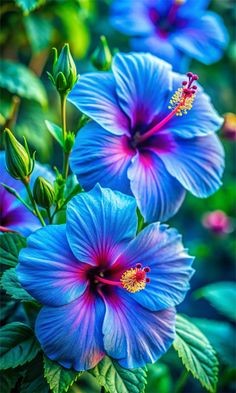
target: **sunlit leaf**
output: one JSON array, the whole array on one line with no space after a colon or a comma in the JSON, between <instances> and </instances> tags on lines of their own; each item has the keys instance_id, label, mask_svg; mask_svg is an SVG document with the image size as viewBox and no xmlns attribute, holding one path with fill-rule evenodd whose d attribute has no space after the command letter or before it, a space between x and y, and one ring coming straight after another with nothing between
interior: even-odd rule
<instances>
[{"instance_id":1,"label":"sunlit leaf","mask_svg":"<svg viewBox=\"0 0 236 393\"><path fill-rule=\"evenodd\" d=\"M40 105L45 106L47 105L47 98L45 89L39 78L30 70L22 64L18 63L8 60L1 60L0 65L0 87L7 89L11 93L24 98L38 102Z\"/></svg>"},{"instance_id":2,"label":"sunlit leaf","mask_svg":"<svg viewBox=\"0 0 236 393\"><path fill-rule=\"evenodd\" d=\"M187 370L197 379L200 381L201 385L211 392L215 393L218 379L218 360L215 352L208 340L200 330L195 325L185 318L183 316L177 315L176 322L176 338L173 345Z\"/></svg>"},{"instance_id":3,"label":"sunlit leaf","mask_svg":"<svg viewBox=\"0 0 236 393\"><path fill-rule=\"evenodd\" d=\"M98 383L111 393L144 393L145 389L147 374L146 368L128 369L123 368L114 360L108 357L105 357L100 361L98 365L88 372L90 372L96 378Z\"/></svg>"},{"instance_id":4,"label":"sunlit leaf","mask_svg":"<svg viewBox=\"0 0 236 393\"><path fill-rule=\"evenodd\" d=\"M50 121L46 120L45 123L47 127L48 130L55 140L63 147L63 141L62 132L62 128L54 123Z\"/></svg>"},{"instance_id":5,"label":"sunlit leaf","mask_svg":"<svg viewBox=\"0 0 236 393\"><path fill-rule=\"evenodd\" d=\"M73 370L68 370L56 363L45 357L44 360L44 375L53 393L62 393L66 392L69 388L82 374L82 372L77 372Z\"/></svg>"},{"instance_id":6,"label":"sunlit leaf","mask_svg":"<svg viewBox=\"0 0 236 393\"><path fill-rule=\"evenodd\" d=\"M194 292L194 295L196 299L203 298L207 299L213 307L215 307L220 313L236 322L236 309L235 311L236 303L236 283L228 281L224 282L217 282L206 286L201 288Z\"/></svg>"},{"instance_id":7,"label":"sunlit leaf","mask_svg":"<svg viewBox=\"0 0 236 393\"><path fill-rule=\"evenodd\" d=\"M45 16L41 16L37 14L31 14L24 18L24 23L26 28L27 34L27 36L31 45L33 52L36 53L40 52L46 48L50 47L50 43L53 32L53 27L52 23L45 18Z\"/></svg>"}]
</instances>

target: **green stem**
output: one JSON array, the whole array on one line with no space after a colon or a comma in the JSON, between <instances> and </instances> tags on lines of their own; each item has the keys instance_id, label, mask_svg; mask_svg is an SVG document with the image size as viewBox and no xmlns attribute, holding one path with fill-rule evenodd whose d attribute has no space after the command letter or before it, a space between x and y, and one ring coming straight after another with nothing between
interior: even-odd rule
<instances>
[{"instance_id":1,"label":"green stem","mask_svg":"<svg viewBox=\"0 0 236 393\"><path fill-rule=\"evenodd\" d=\"M46 209L49 221L49 224L53 223L52 222L53 217L52 217L51 213L50 208L48 208Z\"/></svg>"},{"instance_id":2,"label":"green stem","mask_svg":"<svg viewBox=\"0 0 236 393\"><path fill-rule=\"evenodd\" d=\"M66 95L61 95L61 112L62 130L63 141L65 144L66 135L67 137L66 122ZM63 150L63 170L62 174L64 179L66 180L68 175L69 169L69 154L65 152L65 147Z\"/></svg>"},{"instance_id":3,"label":"green stem","mask_svg":"<svg viewBox=\"0 0 236 393\"><path fill-rule=\"evenodd\" d=\"M187 370L184 370L181 374L175 385L174 390L174 392L172 393L180 393L185 385L187 381L188 376L189 374Z\"/></svg>"},{"instance_id":4,"label":"green stem","mask_svg":"<svg viewBox=\"0 0 236 393\"><path fill-rule=\"evenodd\" d=\"M39 219L42 225L42 226L46 226L46 225L43 218L41 214L33 197L33 195L30 188L29 184L27 180L22 180L22 181L25 186L29 197L32 205L34 209L36 215Z\"/></svg>"}]
</instances>

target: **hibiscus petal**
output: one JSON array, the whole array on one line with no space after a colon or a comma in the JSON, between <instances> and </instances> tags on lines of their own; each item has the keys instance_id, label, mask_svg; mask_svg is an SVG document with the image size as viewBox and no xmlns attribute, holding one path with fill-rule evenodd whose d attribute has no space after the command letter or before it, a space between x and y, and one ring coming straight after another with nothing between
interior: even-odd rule
<instances>
[{"instance_id":1,"label":"hibiscus petal","mask_svg":"<svg viewBox=\"0 0 236 393\"><path fill-rule=\"evenodd\" d=\"M130 119L132 128L146 126L153 120L155 114L159 112L162 105L162 101L169 95L171 87L171 66L165 62L149 54L138 54L134 53L128 54L119 54L114 57L112 68L117 85L116 89L120 106Z\"/></svg>"},{"instance_id":2,"label":"hibiscus petal","mask_svg":"<svg viewBox=\"0 0 236 393\"><path fill-rule=\"evenodd\" d=\"M118 360L119 364L124 367L131 368L141 367L148 363L153 363L159 359L170 347L175 337L175 312L174 308L156 312L152 312L142 307L136 302L129 295L125 294L123 289L117 289L113 297L104 299L106 310L103 326L104 342L104 347L108 355Z\"/></svg>"},{"instance_id":3,"label":"hibiscus petal","mask_svg":"<svg viewBox=\"0 0 236 393\"><path fill-rule=\"evenodd\" d=\"M77 135L70 160L70 165L72 170L77 176L78 180L85 190L91 189L97 183L115 190L118 190L127 194L131 194L130 183L127 174L127 169L130 164L132 156L135 154L134 150L129 147L126 136L117 136L110 133L94 122L89 122L86 126L81 129Z\"/></svg>"},{"instance_id":4,"label":"hibiscus petal","mask_svg":"<svg viewBox=\"0 0 236 393\"><path fill-rule=\"evenodd\" d=\"M28 239L27 244L27 248L22 249L19 256L19 263L16 269L19 280L24 288L41 303L51 306L61 306L74 300L80 296L84 291L86 287L86 281L84 271L85 265L80 263L74 256L71 251L66 236L65 225L51 225L34 232Z\"/></svg>"},{"instance_id":5,"label":"hibiscus petal","mask_svg":"<svg viewBox=\"0 0 236 393\"><path fill-rule=\"evenodd\" d=\"M135 236L137 227L136 204L134 198L109 189L104 189L97 185L89 192L77 195L68 205L67 214L67 237L71 248L76 257L81 261L94 265L110 265L120 252L120 249Z\"/></svg>"},{"instance_id":6,"label":"hibiscus petal","mask_svg":"<svg viewBox=\"0 0 236 393\"><path fill-rule=\"evenodd\" d=\"M144 151L137 154L132 160L132 164L128 170L128 176L130 180L131 189L137 201L137 204L142 214L147 222L156 221L165 221L176 213L184 200L185 194L185 190L174 177L169 174L162 162L156 155L150 151Z\"/></svg>"},{"instance_id":7,"label":"hibiscus petal","mask_svg":"<svg viewBox=\"0 0 236 393\"><path fill-rule=\"evenodd\" d=\"M191 266L194 258L188 255L187 250L183 248L182 238L176 230L165 225L160 225L160 223L155 223L149 225L139 233L135 239L131 241L116 262L118 266L122 266L124 270L134 268L137 263L141 263L143 267L147 266L150 267L150 272L146 276L151 279L144 289L136 293L130 293L130 296L141 305L146 308L153 311L157 311L175 306L182 302L189 288L189 281L194 271Z\"/></svg>"},{"instance_id":8,"label":"hibiscus petal","mask_svg":"<svg viewBox=\"0 0 236 393\"><path fill-rule=\"evenodd\" d=\"M102 322L104 315L104 305L100 299L96 299L86 291L82 296L70 304L60 307L44 307L40 312L36 321L36 335L44 351L49 358L56 361L66 368L72 368L78 371L83 371L94 367L104 356L102 334Z\"/></svg>"},{"instance_id":9,"label":"hibiscus petal","mask_svg":"<svg viewBox=\"0 0 236 393\"><path fill-rule=\"evenodd\" d=\"M176 147L173 152L166 153L159 156L164 163L169 173L177 179L182 185L185 188L198 197L207 197L215 192L220 186L222 184L221 179L224 168L224 151L218 137L214 134L208 136L189 139L175 138Z\"/></svg>"},{"instance_id":10,"label":"hibiscus petal","mask_svg":"<svg viewBox=\"0 0 236 393\"><path fill-rule=\"evenodd\" d=\"M199 18L194 18L190 19L186 27L180 28L172 39L173 44L180 50L202 62L205 64L210 64L219 60L223 56L223 51L227 45L229 40L228 33L220 16L212 12L207 12Z\"/></svg>"},{"instance_id":11,"label":"hibiscus petal","mask_svg":"<svg viewBox=\"0 0 236 393\"><path fill-rule=\"evenodd\" d=\"M189 59L180 51L172 45L171 39L171 35L168 35L165 37L160 36L156 31L155 33L147 36L138 37L138 36L131 39L131 45L132 49L139 52L144 51L150 52L155 55L168 62L172 65L175 71L184 72L188 67L189 63Z\"/></svg>"},{"instance_id":12,"label":"hibiscus petal","mask_svg":"<svg viewBox=\"0 0 236 393\"><path fill-rule=\"evenodd\" d=\"M135 7L132 1L123 0L113 1L111 8L111 21L114 27L118 30L126 34L134 35L138 34L147 34L152 32L155 28L148 14L147 10L148 2L146 1L140 1L136 2Z\"/></svg>"},{"instance_id":13,"label":"hibiscus petal","mask_svg":"<svg viewBox=\"0 0 236 393\"><path fill-rule=\"evenodd\" d=\"M129 121L125 114L123 113L117 100L117 95L115 89L115 80L113 75L109 73L90 73L81 76L68 97L68 100L73 103L76 107L107 130L116 135L129 134Z\"/></svg>"}]
</instances>

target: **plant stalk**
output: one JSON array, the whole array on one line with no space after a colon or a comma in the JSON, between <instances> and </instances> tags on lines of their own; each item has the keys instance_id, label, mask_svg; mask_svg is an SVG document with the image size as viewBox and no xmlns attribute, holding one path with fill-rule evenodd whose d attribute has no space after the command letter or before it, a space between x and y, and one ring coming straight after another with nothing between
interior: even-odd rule
<instances>
[{"instance_id":1,"label":"plant stalk","mask_svg":"<svg viewBox=\"0 0 236 393\"><path fill-rule=\"evenodd\" d=\"M46 226L46 225L42 216L39 210L35 201L28 182L27 180L22 180L23 184L24 184L26 189L32 205L36 215L40 221L40 223L43 225L41 226Z\"/></svg>"}]
</instances>

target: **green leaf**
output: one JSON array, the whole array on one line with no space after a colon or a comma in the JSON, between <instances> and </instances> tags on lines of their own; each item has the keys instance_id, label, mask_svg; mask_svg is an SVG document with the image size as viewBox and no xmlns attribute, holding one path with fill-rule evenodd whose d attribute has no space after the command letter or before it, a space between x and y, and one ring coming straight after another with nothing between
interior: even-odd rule
<instances>
[{"instance_id":1,"label":"green leaf","mask_svg":"<svg viewBox=\"0 0 236 393\"><path fill-rule=\"evenodd\" d=\"M215 392L218 379L218 360L216 356L215 351L210 344L208 340L198 328L183 316L177 315L176 324L176 338L173 345L187 370L197 379L200 381L201 385L211 392Z\"/></svg>"},{"instance_id":2,"label":"green leaf","mask_svg":"<svg viewBox=\"0 0 236 393\"><path fill-rule=\"evenodd\" d=\"M44 360L44 375L53 393L62 393L66 392L69 388L82 374L82 372L77 372L73 370L70 370L66 369L58 364L45 357Z\"/></svg>"},{"instance_id":3,"label":"green leaf","mask_svg":"<svg viewBox=\"0 0 236 393\"><path fill-rule=\"evenodd\" d=\"M229 282L219 282L208 285L195 291L194 294L195 298L199 299L200 298L205 298L210 302L212 306L216 308L218 312L222 313L225 316L236 322L236 314L235 310L236 300L236 283L228 281Z\"/></svg>"},{"instance_id":4,"label":"green leaf","mask_svg":"<svg viewBox=\"0 0 236 393\"><path fill-rule=\"evenodd\" d=\"M35 101L41 105L45 107L47 104L47 99L46 92L43 85L38 77L31 71L27 67L22 64L18 63L8 60L1 60L0 65L0 87L7 89L11 93L19 96L20 97Z\"/></svg>"},{"instance_id":5,"label":"green leaf","mask_svg":"<svg viewBox=\"0 0 236 393\"><path fill-rule=\"evenodd\" d=\"M157 392L157 391L161 393L170 393L172 388L172 384L171 375L169 368L164 364L158 362L156 363L148 366L148 371L147 384L146 391L152 393Z\"/></svg>"},{"instance_id":6,"label":"green leaf","mask_svg":"<svg viewBox=\"0 0 236 393\"><path fill-rule=\"evenodd\" d=\"M40 105L37 102L24 99L21 102L16 126L15 131L18 138L22 141L22 137L25 136L32 149L36 150L37 154L37 161L40 155L41 160L46 161L51 157L52 141L45 124L45 114Z\"/></svg>"},{"instance_id":7,"label":"green leaf","mask_svg":"<svg viewBox=\"0 0 236 393\"><path fill-rule=\"evenodd\" d=\"M215 349L219 356L220 361L225 364L229 366L234 367L236 363L236 358L235 347L234 343L236 342L236 331L234 327L229 323L225 321L211 320L198 318L194 318L190 320L199 327L199 328L206 336Z\"/></svg>"},{"instance_id":8,"label":"green leaf","mask_svg":"<svg viewBox=\"0 0 236 393\"><path fill-rule=\"evenodd\" d=\"M14 313L17 306L16 302L9 297L5 292L6 291L0 291L0 321L3 322L3 321L6 322Z\"/></svg>"},{"instance_id":9,"label":"green leaf","mask_svg":"<svg viewBox=\"0 0 236 393\"><path fill-rule=\"evenodd\" d=\"M4 272L4 273L1 280L1 284L2 288L6 291L8 295L17 300L25 301L26 302L31 302L36 300L23 288L19 282L14 268L11 268Z\"/></svg>"},{"instance_id":10,"label":"green leaf","mask_svg":"<svg viewBox=\"0 0 236 393\"><path fill-rule=\"evenodd\" d=\"M13 322L7 325L6 325L0 329L0 369L2 370L10 368L14 368L27 362L31 361L37 354L40 350L40 347L35 337L32 329L26 325L22 323L18 322Z\"/></svg>"},{"instance_id":11,"label":"green leaf","mask_svg":"<svg viewBox=\"0 0 236 393\"><path fill-rule=\"evenodd\" d=\"M47 127L48 130L55 140L63 147L63 142L62 131L61 127L60 127L52 122L46 120L45 123Z\"/></svg>"},{"instance_id":12,"label":"green leaf","mask_svg":"<svg viewBox=\"0 0 236 393\"><path fill-rule=\"evenodd\" d=\"M42 4L42 0L15 0L16 4L27 14L31 11L35 9L41 2Z\"/></svg>"},{"instance_id":13,"label":"green leaf","mask_svg":"<svg viewBox=\"0 0 236 393\"><path fill-rule=\"evenodd\" d=\"M13 387L14 388L19 377L14 369L10 369L1 373L0 378L0 389L1 393L7 393L12 392Z\"/></svg>"},{"instance_id":14,"label":"green leaf","mask_svg":"<svg viewBox=\"0 0 236 393\"><path fill-rule=\"evenodd\" d=\"M0 262L5 265L12 267L14 267L17 265L19 252L22 248L26 247L26 238L18 234L14 233L6 233L1 235L0 236Z\"/></svg>"},{"instance_id":15,"label":"green leaf","mask_svg":"<svg viewBox=\"0 0 236 393\"><path fill-rule=\"evenodd\" d=\"M53 32L53 26L45 17L45 15L41 16L37 14L32 14L24 18L24 22L27 33L28 39L31 45L32 49L34 53L38 53L50 46L51 37Z\"/></svg>"},{"instance_id":16,"label":"green leaf","mask_svg":"<svg viewBox=\"0 0 236 393\"><path fill-rule=\"evenodd\" d=\"M33 361L29 363L25 373L21 384L20 393L48 393L49 391L49 387L44 377L43 361L42 356L40 353Z\"/></svg>"},{"instance_id":17,"label":"green leaf","mask_svg":"<svg viewBox=\"0 0 236 393\"><path fill-rule=\"evenodd\" d=\"M141 393L145 391L147 372L146 368L130 369L125 369L120 366L117 362L112 359L108 357L104 357L97 366L90 370L89 371L97 380L98 383L111 393Z\"/></svg>"}]
</instances>

